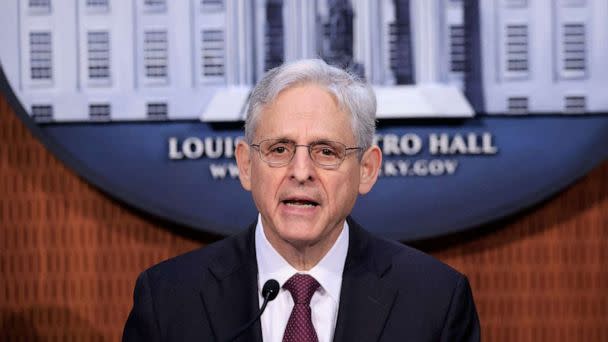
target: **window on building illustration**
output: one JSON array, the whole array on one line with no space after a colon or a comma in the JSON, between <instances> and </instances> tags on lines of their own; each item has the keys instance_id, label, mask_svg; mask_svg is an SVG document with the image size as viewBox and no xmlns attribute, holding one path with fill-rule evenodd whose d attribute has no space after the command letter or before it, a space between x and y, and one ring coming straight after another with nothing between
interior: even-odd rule
<instances>
[{"instance_id":1,"label":"window on building illustration","mask_svg":"<svg viewBox=\"0 0 608 342\"><path fill-rule=\"evenodd\" d=\"M34 80L52 80L52 49L51 32L31 32L29 36L30 40L30 66L31 78Z\"/></svg>"},{"instance_id":2,"label":"window on building illustration","mask_svg":"<svg viewBox=\"0 0 608 342\"><path fill-rule=\"evenodd\" d=\"M35 13L49 13L51 10L51 0L28 0L28 5L30 12Z\"/></svg>"},{"instance_id":3,"label":"window on building illustration","mask_svg":"<svg viewBox=\"0 0 608 342\"><path fill-rule=\"evenodd\" d=\"M224 59L225 54L224 45L224 32L220 29L209 29L201 31L202 49L201 53L202 75L204 78L213 77L223 77L225 72L224 68L225 64Z\"/></svg>"},{"instance_id":4,"label":"window on building illustration","mask_svg":"<svg viewBox=\"0 0 608 342\"><path fill-rule=\"evenodd\" d=\"M153 79L166 79L168 74L168 50L167 31L161 30L157 31L146 31L144 34L144 65L146 77Z\"/></svg>"},{"instance_id":5,"label":"window on building illustration","mask_svg":"<svg viewBox=\"0 0 608 342\"><path fill-rule=\"evenodd\" d=\"M505 53L505 67L508 75L515 76L526 76L529 70L528 26L524 24L511 24L506 26Z\"/></svg>"},{"instance_id":6,"label":"window on building illustration","mask_svg":"<svg viewBox=\"0 0 608 342\"><path fill-rule=\"evenodd\" d=\"M86 3L87 9L94 11L107 11L109 8L109 0L86 0Z\"/></svg>"},{"instance_id":7,"label":"window on building illustration","mask_svg":"<svg viewBox=\"0 0 608 342\"><path fill-rule=\"evenodd\" d=\"M507 100L507 114L512 114L517 115L526 114L529 112L528 105L528 98L526 97L509 97Z\"/></svg>"},{"instance_id":8,"label":"window on building illustration","mask_svg":"<svg viewBox=\"0 0 608 342\"><path fill-rule=\"evenodd\" d=\"M166 11L166 0L144 0L144 9L147 11L158 12L162 12Z\"/></svg>"},{"instance_id":9,"label":"window on building illustration","mask_svg":"<svg viewBox=\"0 0 608 342\"><path fill-rule=\"evenodd\" d=\"M224 0L201 0L200 3L202 12L215 12L224 10Z\"/></svg>"},{"instance_id":10,"label":"window on building illustration","mask_svg":"<svg viewBox=\"0 0 608 342\"><path fill-rule=\"evenodd\" d=\"M563 25L562 34L562 70L565 77L572 76L574 77L584 76L586 69L586 49L585 28L585 24L581 23L571 23Z\"/></svg>"},{"instance_id":11,"label":"window on building illustration","mask_svg":"<svg viewBox=\"0 0 608 342\"><path fill-rule=\"evenodd\" d=\"M586 111L586 98L583 96L566 96L564 100L564 113L569 114L584 114Z\"/></svg>"},{"instance_id":12,"label":"window on building illustration","mask_svg":"<svg viewBox=\"0 0 608 342\"><path fill-rule=\"evenodd\" d=\"M528 0L504 0L504 3L506 7L526 7L528 4Z\"/></svg>"},{"instance_id":13,"label":"window on building illustration","mask_svg":"<svg viewBox=\"0 0 608 342\"><path fill-rule=\"evenodd\" d=\"M152 103L148 103L147 106L147 115L149 119L154 120L166 120L168 117L168 107L167 103L163 102L154 102Z\"/></svg>"},{"instance_id":14,"label":"window on building illustration","mask_svg":"<svg viewBox=\"0 0 608 342\"><path fill-rule=\"evenodd\" d=\"M88 55L88 75L90 80L110 80L110 51L109 32L105 31L92 31L87 33Z\"/></svg>"},{"instance_id":15,"label":"window on building illustration","mask_svg":"<svg viewBox=\"0 0 608 342\"><path fill-rule=\"evenodd\" d=\"M50 105L45 105L47 104L43 105L32 105L31 110L31 115L36 122L48 122L52 121L53 117L53 107Z\"/></svg>"},{"instance_id":16,"label":"window on building illustration","mask_svg":"<svg viewBox=\"0 0 608 342\"><path fill-rule=\"evenodd\" d=\"M449 28L450 50L450 70L453 72L464 72L466 69L466 39L463 25L451 25Z\"/></svg>"},{"instance_id":17,"label":"window on building illustration","mask_svg":"<svg viewBox=\"0 0 608 342\"><path fill-rule=\"evenodd\" d=\"M507 114L528 114L528 98L523 96L518 96L516 97L509 97L507 100Z\"/></svg>"},{"instance_id":18,"label":"window on building illustration","mask_svg":"<svg viewBox=\"0 0 608 342\"><path fill-rule=\"evenodd\" d=\"M111 105L107 103L98 103L94 104L90 104L89 107L89 116L90 120L95 121L109 121L111 117Z\"/></svg>"}]
</instances>

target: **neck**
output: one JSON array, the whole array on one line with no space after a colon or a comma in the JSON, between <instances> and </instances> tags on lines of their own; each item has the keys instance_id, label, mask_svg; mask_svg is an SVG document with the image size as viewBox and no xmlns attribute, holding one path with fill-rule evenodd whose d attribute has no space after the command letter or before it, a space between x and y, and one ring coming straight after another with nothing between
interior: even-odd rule
<instances>
[{"instance_id":1,"label":"neck","mask_svg":"<svg viewBox=\"0 0 608 342\"><path fill-rule=\"evenodd\" d=\"M264 227L264 232L267 239L274 249L293 267L299 271L308 271L318 264L334 245L343 230L344 224L343 220L335 226L326 236L322 236L318 241L291 241L282 239L274 234L270 233Z\"/></svg>"}]
</instances>

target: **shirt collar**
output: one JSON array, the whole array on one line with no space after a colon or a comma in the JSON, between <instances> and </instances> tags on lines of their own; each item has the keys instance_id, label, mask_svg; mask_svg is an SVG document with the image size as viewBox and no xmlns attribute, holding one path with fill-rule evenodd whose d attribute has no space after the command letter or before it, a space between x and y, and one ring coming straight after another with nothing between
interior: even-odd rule
<instances>
[{"instance_id":1,"label":"shirt collar","mask_svg":"<svg viewBox=\"0 0 608 342\"><path fill-rule=\"evenodd\" d=\"M321 286L322 291L325 291L331 298L337 302L339 301L343 271L348 249L349 235L349 229L348 224L345 220L342 231L334 244L318 264L308 271L304 272L299 272L286 261L274 248L267 239L264 232L260 214L258 216L255 235L255 242L256 256L258 268L258 287L260 292L266 280L273 279L278 281L281 286L292 276L297 273L309 274L315 278Z\"/></svg>"}]
</instances>

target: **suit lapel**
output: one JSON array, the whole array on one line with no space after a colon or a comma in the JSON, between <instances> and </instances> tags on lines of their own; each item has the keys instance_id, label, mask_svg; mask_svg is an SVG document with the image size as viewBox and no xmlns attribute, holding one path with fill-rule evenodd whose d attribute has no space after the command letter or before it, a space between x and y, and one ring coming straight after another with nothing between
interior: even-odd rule
<instances>
[{"instance_id":1,"label":"suit lapel","mask_svg":"<svg viewBox=\"0 0 608 342\"><path fill-rule=\"evenodd\" d=\"M238 331L244 325L254 318L259 309L257 279L257 266L255 254L254 233L255 224L245 232L238 235L230 241L226 252L219 253L209 268L212 276L207 278L206 284L203 284L201 295L202 300L213 331L218 341L224 341ZM261 329L259 320L235 341L262 341Z\"/></svg>"},{"instance_id":2,"label":"suit lapel","mask_svg":"<svg viewBox=\"0 0 608 342\"><path fill-rule=\"evenodd\" d=\"M396 290L382 280L382 276L390 267L390 258L386 257L379 251L373 251L371 237L360 226L351 219L348 221L350 229L349 250L346 261L342 284L338 317L333 341L377 341L381 334L397 294Z\"/></svg>"}]
</instances>

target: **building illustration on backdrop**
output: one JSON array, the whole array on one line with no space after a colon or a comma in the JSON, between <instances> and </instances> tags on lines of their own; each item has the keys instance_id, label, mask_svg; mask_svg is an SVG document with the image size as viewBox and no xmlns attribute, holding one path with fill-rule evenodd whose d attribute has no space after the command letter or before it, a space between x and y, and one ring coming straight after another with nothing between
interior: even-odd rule
<instances>
[{"instance_id":1,"label":"building illustration on backdrop","mask_svg":"<svg viewBox=\"0 0 608 342\"><path fill-rule=\"evenodd\" d=\"M437 117L471 117L477 112L492 114L581 113L608 112L608 69L600 66L608 56L608 2L601 0L506 0L484 1L443 0L177 0L4 0L0 6L0 15L4 28L1 33L0 64L13 90L31 115L39 121L119 121L199 119L206 122L243 120L249 91L265 71L282 63L304 58L321 57L329 63L349 68L372 83L378 96L378 118Z\"/></svg>"}]
</instances>

